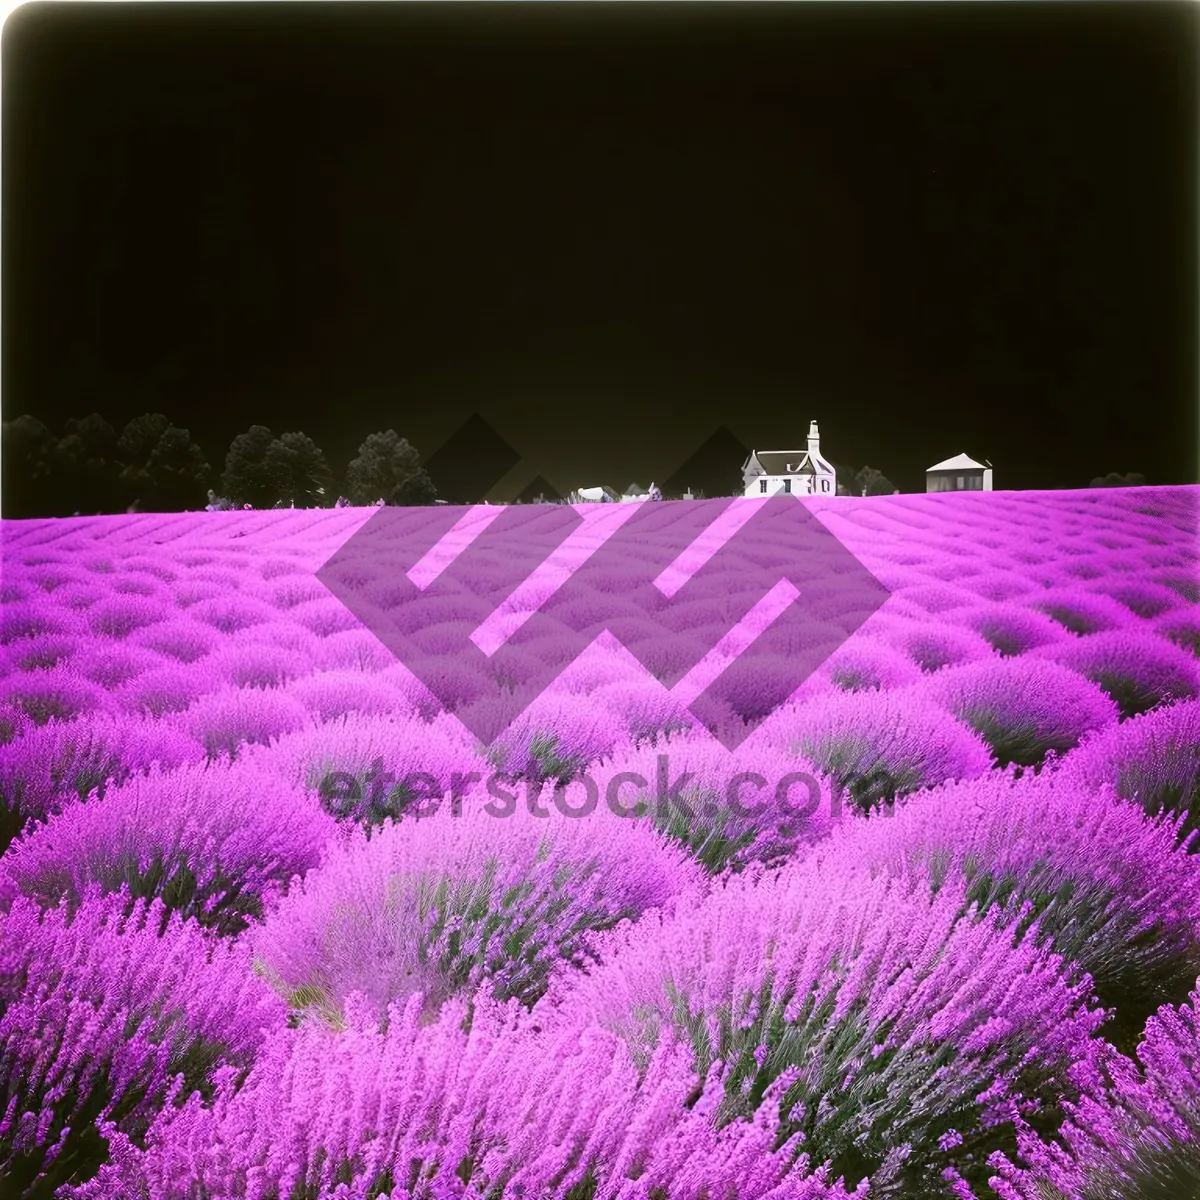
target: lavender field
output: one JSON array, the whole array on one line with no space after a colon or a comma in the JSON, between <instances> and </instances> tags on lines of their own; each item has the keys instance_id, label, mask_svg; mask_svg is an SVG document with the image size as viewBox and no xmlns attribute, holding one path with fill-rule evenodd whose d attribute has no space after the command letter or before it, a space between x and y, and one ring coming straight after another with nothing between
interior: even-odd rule
<instances>
[{"instance_id":1,"label":"lavender field","mask_svg":"<svg viewBox=\"0 0 1200 1200\"><path fill-rule=\"evenodd\" d=\"M779 708L762 702L787 683L743 673L720 703L753 731L730 750L692 714L676 662L647 670L656 648L631 609L524 709L451 672L436 697L316 576L375 509L200 513L7 522L0 529L0 1197L84 1200L836 1200L847 1196L1021 1200L1135 1200L1200 1195L1200 587L1197 487L799 499L891 595L864 619L831 599L817 615L815 645L837 646ZM743 575L730 568L719 599L680 606L680 626L715 644L737 616ZM453 650L454 602L398 605L431 661ZM535 580L496 619L515 627L554 592ZM597 611L610 611L623 586L618 570L595 582Z\"/></svg>"}]
</instances>

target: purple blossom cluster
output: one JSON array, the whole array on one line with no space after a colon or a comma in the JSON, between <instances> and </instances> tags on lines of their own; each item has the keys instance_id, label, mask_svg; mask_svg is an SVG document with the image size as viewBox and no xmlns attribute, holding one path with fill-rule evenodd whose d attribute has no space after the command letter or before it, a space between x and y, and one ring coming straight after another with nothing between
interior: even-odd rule
<instances>
[{"instance_id":1,"label":"purple blossom cluster","mask_svg":"<svg viewBox=\"0 0 1200 1200\"><path fill-rule=\"evenodd\" d=\"M481 672L459 654L468 595L421 596L397 578L370 587L424 656L420 679L331 593L316 573L375 510L230 511L5 523L0 555L0 1195L24 1200L849 1200L1110 1200L1184 1194L1200 1176L1200 565L1197 488L799 500L892 594L873 615L840 583L815 596L807 630L756 612L744 625L778 650L729 675L710 710L749 729L732 751L690 710L685 675L749 610L746 577L706 531L676 564L686 572L714 553L714 594L656 597L641 560L663 558L685 506L660 504L627 558L595 552L565 597L540 576L507 597L504 556L471 550L509 649ZM532 703L519 683L544 661L564 669ZM566 663L561 632L612 625ZM751 530L746 561L774 562L780 547ZM433 542L446 510L418 513Z\"/></svg>"}]
</instances>

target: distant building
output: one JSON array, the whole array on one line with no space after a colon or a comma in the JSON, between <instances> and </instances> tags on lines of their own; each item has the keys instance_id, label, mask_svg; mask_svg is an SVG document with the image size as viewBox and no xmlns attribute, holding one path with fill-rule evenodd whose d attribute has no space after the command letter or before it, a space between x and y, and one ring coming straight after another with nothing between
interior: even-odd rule
<instances>
[{"instance_id":1,"label":"distant building","mask_svg":"<svg viewBox=\"0 0 1200 1200\"><path fill-rule=\"evenodd\" d=\"M571 504L588 502L595 503L609 503L620 502L621 498L612 488L604 485L594 487L582 488L571 493L568 500Z\"/></svg>"},{"instance_id":2,"label":"distant building","mask_svg":"<svg viewBox=\"0 0 1200 1200\"><path fill-rule=\"evenodd\" d=\"M816 421L811 421L806 450L772 451L751 451L742 468L745 497L765 496L780 493L837 495L836 469L820 454L818 425Z\"/></svg>"},{"instance_id":3,"label":"distant building","mask_svg":"<svg viewBox=\"0 0 1200 1200\"><path fill-rule=\"evenodd\" d=\"M963 453L927 468L926 477L926 493L952 491L975 490L993 491L993 469L989 463L978 463Z\"/></svg>"},{"instance_id":4,"label":"distant building","mask_svg":"<svg viewBox=\"0 0 1200 1200\"><path fill-rule=\"evenodd\" d=\"M661 500L662 496L661 490L652 482L648 490L635 483L631 483L624 493L620 498L620 502L626 503Z\"/></svg>"}]
</instances>

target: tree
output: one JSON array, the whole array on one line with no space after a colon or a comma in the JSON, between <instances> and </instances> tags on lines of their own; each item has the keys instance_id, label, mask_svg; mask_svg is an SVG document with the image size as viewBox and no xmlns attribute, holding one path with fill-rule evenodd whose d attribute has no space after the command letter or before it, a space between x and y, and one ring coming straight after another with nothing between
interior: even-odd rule
<instances>
[{"instance_id":1,"label":"tree","mask_svg":"<svg viewBox=\"0 0 1200 1200\"><path fill-rule=\"evenodd\" d=\"M94 412L81 419L72 418L66 422L65 431L54 450L56 506L62 516L76 512L87 514L123 511L118 483L121 470L118 458L118 440L115 430L102 416Z\"/></svg>"},{"instance_id":2,"label":"tree","mask_svg":"<svg viewBox=\"0 0 1200 1200\"><path fill-rule=\"evenodd\" d=\"M3 423L0 429L0 449L4 490L2 510L5 519L24 519L48 515L53 500L54 452L56 442L50 430L40 421L28 414Z\"/></svg>"},{"instance_id":3,"label":"tree","mask_svg":"<svg viewBox=\"0 0 1200 1200\"><path fill-rule=\"evenodd\" d=\"M278 503L285 507L294 504L299 507L321 506L327 504L332 493L333 477L323 453L315 443L302 432L284 433L268 447L264 460L267 469L275 481Z\"/></svg>"},{"instance_id":4,"label":"tree","mask_svg":"<svg viewBox=\"0 0 1200 1200\"><path fill-rule=\"evenodd\" d=\"M835 472L837 488L848 494L858 494L854 484L859 471L847 464L828 460L833 467Z\"/></svg>"},{"instance_id":5,"label":"tree","mask_svg":"<svg viewBox=\"0 0 1200 1200\"><path fill-rule=\"evenodd\" d=\"M1111 471L1107 476L1094 478L1089 486L1093 488L1108 487L1145 486L1147 482L1145 476L1139 473L1133 472L1124 475Z\"/></svg>"},{"instance_id":6,"label":"tree","mask_svg":"<svg viewBox=\"0 0 1200 1200\"><path fill-rule=\"evenodd\" d=\"M261 425L254 425L246 432L235 437L226 456L224 472L221 483L221 494L229 498L238 509L247 503L257 509L269 509L278 498L278 486L273 470L275 463L268 460L268 455L276 439L270 429Z\"/></svg>"},{"instance_id":7,"label":"tree","mask_svg":"<svg viewBox=\"0 0 1200 1200\"><path fill-rule=\"evenodd\" d=\"M895 485L879 471L869 466L864 466L855 477L855 494L871 496L892 495L896 490Z\"/></svg>"},{"instance_id":8,"label":"tree","mask_svg":"<svg viewBox=\"0 0 1200 1200\"><path fill-rule=\"evenodd\" d=\"M152 453L163 434L172 424L163 413L145 413L130 420L124 428L118 440L118 455L126 471L136 472L145 469Z\"/></svg>"},{"instance_id":9,"label":"tree","mask_svg":"<svg viewBox=\"0 0 1200 1200\"><path fill-rule=\"evenodd\" d=\"M358 456L350 462L346 474L346 493L353 504L363 506L374 504L380 497L388 505L425 505L433 503L437 492L428 475L420 465L419 454L408 442L390 429L369 436L359 447Z\"/></svg>"},{"instance_id":10,"label":"tree","mask_svg":"<svg viewBox=\"0 0 1200 1200\"><path fill-rule=\"evenodd\" d=\"M121 467L118 483L126 506L132 504L143 510L155 506L154 487L148 469L150 458L166 430L171 427L169 419L161 413L145 413L128 421L117 441L117 454Z\"/></svg>"},{"instance_id":11,"label":"tree","mask_svg":"<svg viewBox=\"0 0 1200 1200\"><path fill-rule=\"evenodd\" d=\"M146 470L150 486L150 497L156 511L175 511L196 510L204 506L211 469L200 446L193 441L189 430L168 424L150 455Z\"/></svg>"}]
</instances>

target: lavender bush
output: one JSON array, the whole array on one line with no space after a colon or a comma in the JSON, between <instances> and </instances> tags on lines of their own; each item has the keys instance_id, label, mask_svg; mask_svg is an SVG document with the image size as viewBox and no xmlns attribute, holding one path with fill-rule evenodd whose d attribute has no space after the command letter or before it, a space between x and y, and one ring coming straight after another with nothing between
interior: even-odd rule
<instances>
[{"instance_id":1,"label":"lavender bush","mask_svg":"<svg viewBox=\"0 0 1200 1200\"><path fill-rule=\"evenodd\" d=\"M473 546L471 578L423 594L398 577L343 564L427 657L423 682L333 596L317 571L378 509L237 511L5 522L0 553L0 1193L24 1200L534 1200L1092 1200L1189 1194L1200 1142L1197 1030L1200 729L1196 488L798 500L892 593L875 612L828 544L800 557L794 581L831 579L807 597L807 626L757 613L736 637L766 632L774 653L743 651L709 709L688 710L693 681L676 682L748 612L754 584L709 529L679 559L688 570L715 550L709 586L666 596L644 586L647 564L675 559L687 505L650 505L625 558L584 528L569 588L539 577L509 595L513 555ZM483 590L508 648L485 665L458 654ZM752 522L735 553L772 571L796 546ZM548 661L563 672L527 709L521 680ZM433 545L451 514L432 506L412 513ZM741 719L747 736L731 751L707 731ZM597 636L576 658L564 635L582 624Z\"/></svg>"}]
</instances>

